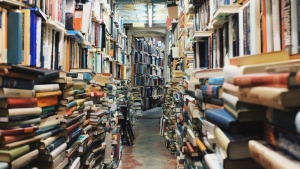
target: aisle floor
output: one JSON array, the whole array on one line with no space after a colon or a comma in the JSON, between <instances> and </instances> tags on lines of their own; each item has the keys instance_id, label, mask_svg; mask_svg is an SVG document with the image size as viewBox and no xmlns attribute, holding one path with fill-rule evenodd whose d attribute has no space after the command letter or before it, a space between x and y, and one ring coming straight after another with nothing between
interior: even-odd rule
<instances>
[{"instance_id":1,"label":"aisle floor","mask_svg":"<svg viewBox=\"0 0 300 169\"><path fill-rule=\"evenodd\" d=\"M176 156L171 154L164 145L163 137L160 136L159 131L159 119L162 113L162 108L155 108L144 112L142 117L136 121L136 124L133 129L135 136L134 145L132 146L123 145L122 160L119 166L119 169L176 169Z\"/></svg>"}]
</instances>

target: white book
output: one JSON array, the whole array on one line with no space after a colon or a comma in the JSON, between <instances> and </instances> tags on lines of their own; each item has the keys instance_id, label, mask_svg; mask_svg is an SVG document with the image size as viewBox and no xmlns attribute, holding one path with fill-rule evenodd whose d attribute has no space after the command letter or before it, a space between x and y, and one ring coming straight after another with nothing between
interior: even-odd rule
<instances>
[{"instance_id":1,"label":"white book","mask_svg":"<svg viewBox=\"0 0 300 169\"><path fill-rule=\"evenodd\" d=\"M67 145L68 144L64 143L58 147L51 152L50 154L52 157L52 159L54 159L60 154L64 151L66 150L67 146Z\"/></svg>"},{"instance_id":2,"label":"white book","mask_svg":"<svg viewBox=\"0 0 300 169\"><path fill-rule=\"evenodd\" d=\"M260 1L259 1L253 0L255 1L250 1L250 38L250 50L252 55L261 53L261 35L260 18Z\"/></svg>"},{"instance_id":3,"label":"white book","mask_svg":"<svg viewBox=\"0 0 300 169\"><path fill-rule=\"evenodd\" d=\"M273 29L273 43L274 51L280 51L281 49L281 37L280 28L281 30L280 21L280 0L272 0L272 11L273 23L272 21Z\"/></svg>"},{"instance_id":4,"label":"white book","mask_svg":"<svg viewBox=\"0 0 300 169\"><path fill-rule=\"evenodd\" d=\"M298 36L299 38L298 31L298 21L297 0L290 0L291 14L291 44L292 44L291 49L291 54L298 54L299 50L298 49L299 44L298 43ZM300 10L299 8L298 10Z\"/></svg>"},{"instance_id":5,"label":"white book","mask_svg":"<svg viewBox=\"0 0 300 169\"><path fill-rule=\"evenodd\" d=\"M88 33L88 29L90 25L86 23L89 23L90 18L92 9L92 2L87 2L83 5L83 9L82 22L83 23L81 29L82 33Z\"/></svg>"},{"instance_id":6,"label":"white book","mask_svg":"<svg viewBox=\"0 0 300 169\"><path fill-rule=\"evenodd\" d=\"M40 67L41 65L40 59L41 57L41 36L40 36L42 32L42 19L41 17L37 17L37 25L36 29L37 27L36 34L37 32L36 45L37 45L36 48L36 67Z\"/></svg>"},{"instance_id":7,"label":"white book","mask_svg":"<svg viewBox=\"0 0 300 169\"><path fill-rule=\"evenodd\" d=\"M206 154L204 157L204 159L209 169L221 169L224 167L221 167L222 165L219 160L217 155L214 153L210 154Z\"/></svg>"},{"instance_id":8,"label":"white book","mask_svg":"<svg viewBox=\"0 0 300 169\"><path fill-rule=\"evenodd\" d=\"M80 157L77 157L73 162L71 166L70 165L70 169L79 169L80 165Z\"/></svg>"}]
</instances>

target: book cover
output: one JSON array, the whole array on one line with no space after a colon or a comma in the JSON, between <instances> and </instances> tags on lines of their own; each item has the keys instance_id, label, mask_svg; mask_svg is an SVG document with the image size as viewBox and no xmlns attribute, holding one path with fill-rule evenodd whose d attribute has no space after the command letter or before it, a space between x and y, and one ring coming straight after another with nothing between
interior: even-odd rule
<instances>
[{"instance_id":1,"label":"book cover","mask_svg":"<svg viewBox=\"0 0 300 169\"><path fill-rule=\"evenodd\" d=\"M206 120L214 124L224 130L231 133L243 132L250 131L256 131L260 130L263 126L263 125L262 121L252 121L240 122L236 120L233 116L224 109L217 109L213 110L206 110L205 113Z\"/></svg>"},{"instance_id":2,"label":"book cover","mask_svg":"<svg viewBox=\"0 0 300 169\"><path fill-rule=\"evenodd\" d=\"M11 167L14 168L21 168L27 164L34 160L38 157L38 150L36 150L38 149L34 150L22 156L11 162Z\"/></svg>"},{"instance_id":3,"label":"book cover","mask_svg":"<svg viewBox=\"0 0 300 169\"><path fill-rule=\"evenodd\" d=\"M29 153L30 149L29 145L25 145L14 149L8 150L0 150L0 155L1 161L6 162L10 162L18 158L27 153Z\"/></svg>"},{"instance_id":4,"label":"book cover","mask_svg":"<svg viewBox=\"0 0 300 169\"><path fill-rule=\"evenodd\" d=\"M34 132L38 130L38 126L32 126L34 127L19 128L8 130L0 130L0 136L10 136L17 135L21 134Z\"/></svg>"}]
</instances>

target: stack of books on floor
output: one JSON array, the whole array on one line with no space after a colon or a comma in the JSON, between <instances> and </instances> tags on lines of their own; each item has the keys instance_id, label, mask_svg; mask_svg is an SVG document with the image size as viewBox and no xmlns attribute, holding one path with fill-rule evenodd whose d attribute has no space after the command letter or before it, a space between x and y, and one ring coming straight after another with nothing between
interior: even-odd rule
<instances>
[{"instance_id":1,"label":"stack of books on floor","mask_svg":"<svg viewBox=\"0 0 300 169\"><path fill-rule=\"evenodd\" d=\"M160 125L160 135L164 137L165 146L172 154L176 153L176 144L177 146L175 129L176 127L176 114L182 111L180 104L181 93L183 92L183 85L178 83L172 83L170 84L165 85L165 91L163 109L163 114L161 118Z\"/></svg>"},{"instance_id":2,"label":"stack of books on floor","mask_svg":"<svg viewBox=\"0 0 300 169\"><path fill-rule=\"evenodd\" d=\"M29 164L38 157L39 152L38 149L38 144L40 137L36 137L36 132L41 121L41 116L42 110L37 103L37 98L35 98L34 84L34 80L45 74L39 70L35 70L14 65L1 64L0 69L6 73L1 76L1 80L0 121L0 135L1 140L0 155L0 164L1 168L22 168ZM22 73L27 70L29 75L22 75Z\"/></svg>"},{"instance_id":3,"label":"stack of books on floor","mask_svg":"<svg viewBox=\"0 0 300 169\"><path fill-rule=\"evenodd\" d=\"M118 95L117 101L119 116L118 116L120 127L120 133L122 133L121 137L122 143L122 145L133 145L134 135L132 127L133 125L134 127L135 123L137 117L134 111L130 111L130 105L131 107L130 101L129 88L126 81L122 80L122 81L118 83L117 87Z\"/></svg>"},{"instance_id":4,"label":"stack of books on floor","mask_svg":"<svg viewBox=\"0 0 300 169\"><path fill-rule=\"evenodd\" d=\"M144 107L144 103L142 97L141 92L140 90L144 88L136 87L132 87L131 90L130 103L131 101L131 109L134 113L135 114L137 115L135 116L142 116L143 111Z\"/></svg>"}]
</instances>

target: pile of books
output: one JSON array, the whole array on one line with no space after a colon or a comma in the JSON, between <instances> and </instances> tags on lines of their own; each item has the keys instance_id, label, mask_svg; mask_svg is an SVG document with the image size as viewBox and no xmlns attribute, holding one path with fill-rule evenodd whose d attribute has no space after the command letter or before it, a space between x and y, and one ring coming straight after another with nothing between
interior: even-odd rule
<instances>
[{"instance_id":1,"label":"pile of books","mask_svg":"<svg viewBox=\"0 0 300 169\"><path fill-rule=\"evenodd\" d=\"M138 87L132 87L131 90L130 103L131 101L131 111L138 116L142 116L142 115L144 104L141 94L140 88Z\"/></svg>"}]
</instances>

